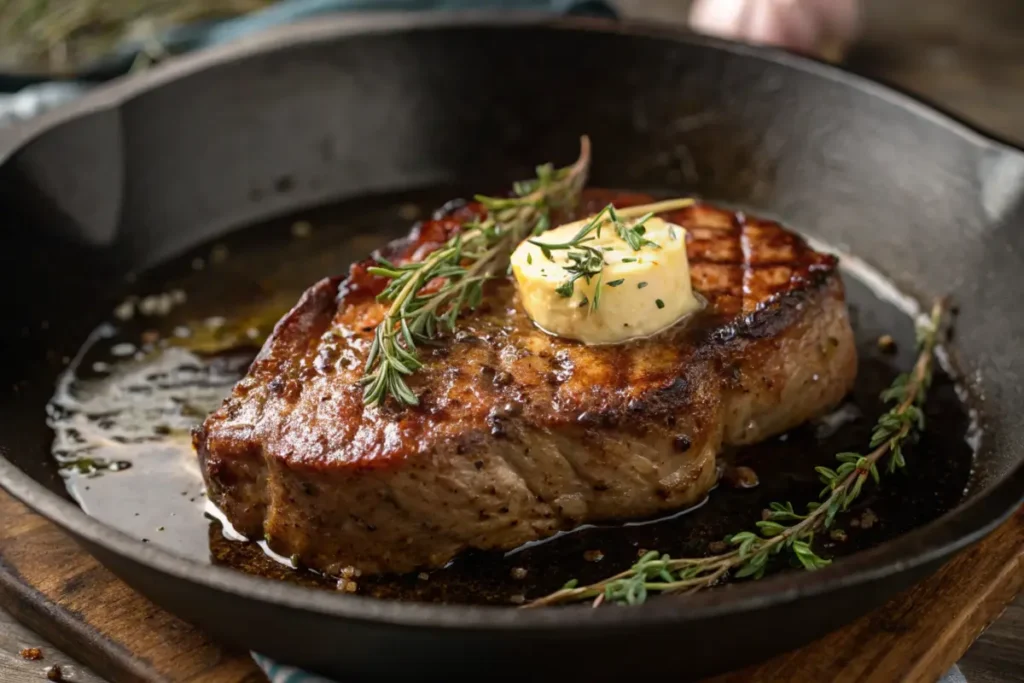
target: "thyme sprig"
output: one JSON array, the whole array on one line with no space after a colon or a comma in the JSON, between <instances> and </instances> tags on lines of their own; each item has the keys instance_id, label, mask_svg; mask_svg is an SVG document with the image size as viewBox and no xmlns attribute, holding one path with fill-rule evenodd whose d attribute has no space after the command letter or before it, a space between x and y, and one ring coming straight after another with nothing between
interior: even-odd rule
<instances>
[{"instance_id":1,"label":"thyme sprig","mask_svg":"<svg viewBox=\"0 0 1024 683\"><path fill-rule=\"evenodd\" d=\"M619 219L611 205L609 205L610 216L618 236L635 252L640 251L643 247L648 246L654 249L660 249L660 245L653 241L644 237L646 230L645 223L655 214L648 212L632 224L628 225Z\"/></svg>"},{"instance_id":2,"label":"thyme sprig","mask_svg":"<svg viewBox=\"0 0 1024 683\"><path fill-rule=\"evenodd\" d=\"M577 250L568 251L566 257L571 262L564 266L564 269L569 276L567 280L558 286L555 291L561 296L567 298L573 295L576 280L584 279L588 284L593 276L599 278L604 266L603 254L600 250L587 246L582 246Z\"/></svg>"},{"instance_id":3,"label":"thyme sprig","mask_svg":"<svg viewBox=\"0 0 1024 683\"><path fill-rule=\"evenodd\" d=\"M474 309L481 302L483 282L506 269L510 254L517 244L531 234L539 234L548 229L550 209L574 205L586 182L590 163L590 141L583 136L579 158L572 166L556 169L549 164L538 167L536 179L515 183L515 198L475 197L487 210L486 216L467 225L444 245L420 261L397 265L378 256L378 266L368 269L372 274L390 279L389 283L377 298L392 304L376 329L361 379L364 389L364 404L377 406L391 396L403 404L415 405L419 400L404 379L422 367L418 345L434 339L445 326L454 331L458 316L467 308ZM426 289L436 281L442 282L436 289Z\"/></svg>"},{"instance_id":4,"label":"thyme sprig","mask_svg":"<svg viewBox=\"0 0 1024 683\"><path fill-rule=\"evenodd\" d=\"M609 204L591 218L570 240L560 243L551 243L531 238L530 243L538 247L547 260L554 261L553 252L565 250L568 263L563 268L569 276L555 291L561 296L567 298L574 294L576 281L583 279L588 285L593 277L598 279L591 304L591 309L596 311L600 297L601 276L605 263L603 251L586 243L596 240L594 235L599 238L603 227L610 222L617 235L635 252L645 247L659 249L660 245L645 237L646 231L645 223L656 214L681 209L693 204L694 200L686 198L615 210L613 205ZM638 219L630 223L626 222L632 218Z\"/></svg>"},{"instance_id":5,"label":"thyme sprig","mask_svg":"<svg viewBox=\"0 0 1024 683\"><path fill-rule=\"evenodd\" d=\"M696 592L714 585L728 576L736 578L762 578L771 557L787 552L794 563L810 571L829 565L831 561L818 555L813 548L815 534L829 529L840 512L846 510L858 498L869 479L880 482L879 466L884 461L889 473L906 466L902 448L918 437L925 427L922 407L932 379L934 353L945 313L945 304L940 301L934 305L928 318L918 325L919 355L911 371L898 377L880 398L894 406L879 418L870 441L871 451L865 455L857 453L837 453L838 466L815 468L824 486L820 496L821 502L808 503L805 514L798 513L791 503L772 503L755 525L756 529L730 535L723 540L731 549L726 552L700 558L674 558L656 551L648 552L627 570L592 585L579 586L573 581L558 591L528 603L524 607L537 607L592 599L595 607L605 602L633 605L643 603L650 593Z\"/></svg>"}]
</instances>

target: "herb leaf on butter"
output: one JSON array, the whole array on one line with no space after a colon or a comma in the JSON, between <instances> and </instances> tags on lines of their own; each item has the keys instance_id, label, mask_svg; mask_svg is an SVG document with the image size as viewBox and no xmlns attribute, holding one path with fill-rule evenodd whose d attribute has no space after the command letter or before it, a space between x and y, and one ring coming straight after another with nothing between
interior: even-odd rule
<instances>
[{"instance_id":1,"label":"herb leaf on butter","mask_svg":"<svg viewBox=\"0 0 1024 683\"><path fill-rule=\"evenodd\" d=\"M397 265L381 259L368 272L389 281L377 299L391 305L375 330L361 378L364 405L380 405L390 396L400 404L415 405L420 401L405 379L422 367L418 346L439 336L445 327L454 331L459 315L467 308L473 309L482 299L483 282L505 271L511 253L524 238L547 229L549 209L575 204L586 182L590 160L590 140L584 136L581 140L580 156L574 164L557 170L550 164L538 166L536 179L516 184L514 198L475 197L487 211L484 217L468 223L446 243L419 261ZM434 280L444 280L437 290L424 290Z\"/></svg>"},{"instance_id":2,"label":"herb leaf on butter","mask_svg":"<svg viewBox=\"0 0 1024 683\"><path fill-rule=\"evenodd\" d=\"M570 241L553 243L530 239L529 243L538 247L548 260L554 261L553 251L566 251L566 257L571 263L564 268L570 277L555 289L556 293L565 298L573 296L576 281L583 278L588 284L593 277L599 278L590 310L596 311L599 304L602 271L605 263L602 251L612 251L612 247L605 246L599 249L587 244L595 239L592 234L599 238L604 224L610 221L617 235L634 253L645 247L660 249L660 245L645 237L646 231L645 223L657 213L679 209L691 204L692 200L682 199L617 210L610 203L585 223ZM636 258L627 257L620 260L624 263L637 262ZM616 280L611 286L621 285L623 280ZM635 216L636 220L629 224L625 220ZM637 288L647 287L647 282L641 282Z\"/></svg>"},{"instance_id":3,"label":"herb leaf on butter","mask_svg":"<svg viewBox=\"0 0 1024 683\"><path fill-rule=\"evenodd\" d=\"M638 251L647 246L658 250L661 247L657 243L644 237L646 230L644 224L655 214L648 212L629 227L624 222L616 221L615 226L618 236L626 242L634 252Z\"/></svg>"}]
</instances>

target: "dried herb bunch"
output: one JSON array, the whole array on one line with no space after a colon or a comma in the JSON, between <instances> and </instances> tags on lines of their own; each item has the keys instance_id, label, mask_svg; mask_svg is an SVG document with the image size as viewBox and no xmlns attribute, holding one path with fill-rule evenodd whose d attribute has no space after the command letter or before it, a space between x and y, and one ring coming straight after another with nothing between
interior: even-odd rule
<instances>
[{"instance_id":1,"label":"dried herb bunch","mask_svg":"<svg viewBox=\"0 0 1024 683\"><path fill-rule=\"evenodd\" d=\"M213 21L235 17L260 10L272 4L274 0L4 0L0 5L0 64L4 70L22 73L48 72L54 74L69 74L83 69L118 48L133 44L142 48L142 54L154 58L165 51L159 40L165 31L199 22Z\"/></svg>"},{"instance_id":2,"label":"dried herb bunch","mask_svg":"<svg viewBox=\"0 0 1024 683\"><path fill-rule=\"evenodd\" d=\"M839 466L815 468L824 486L820 501L807 504L805 513L798 513L792 503L772 503L752 530L743 531L724 538L730 551L699 558L674 558L656 551L649 552L627 570L592 585L578 586L572 581L560 590L526 604L526 608L590 600L597 606L606 602L633 605L643 603L650 593L695 592L714 585L726 577L757 579L763 576L771 557L786 553L795 564L811 571L830 564L812 548L815 534L829 529L838 514L858 498L870 478L878 485L882 466L890 473L906 466L903 451L905 445L914 441L925 427L922 407L932 379L934 353L944 319L945 305L937 301L928 318L917 325L919 355L911 371L898 377L882 395L884 402L894 404L877 422L866 454L841 452L835 456Z\"/></svg>"},{"instance_id":3,"label":"dried herb bunch","mask_svg":"<svg viewBox=\"0 0 1024 683\"><path fill-rule=\"evenodd\" d=\"M397 265L381 258L369 272L391 280L377 299L392 304L376 330L364 371L364 403L375 406L391 396L402 404L415 405L419 400L404 379L421 367L418 345L436 338L444 325L453 331L458 317L466 308L473 309L481 302L483 282L507 269L509 257L515 246L531 234L540 234L549 228L549 210L572 205L577 201L587 179L590 160L590 141L583 136L579 158L572 166L556 169L549 164L538 167L536 179L515 183L515 198L475 197L487 211L486 216L465 226L443 246L420 261ZM436 281L444 282L438 288L427 287Z\"/></svg>"}]
</instances>

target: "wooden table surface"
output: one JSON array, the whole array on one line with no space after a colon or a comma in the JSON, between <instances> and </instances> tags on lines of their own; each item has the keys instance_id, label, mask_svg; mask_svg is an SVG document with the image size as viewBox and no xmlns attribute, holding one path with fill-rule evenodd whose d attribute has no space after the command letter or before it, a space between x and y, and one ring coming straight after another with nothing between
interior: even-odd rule
<instances>
[{"instance_id":1,"label":"wooden table surface","mask_svg":"<svg viewBox=\"0 0 1024 683\"><path fill-rule=\"evenodd\" d=\"M865 32L847 60L853 69L882 78L921 95L1007 139L1024 143L1024 3L1020 0L865 0ZM1020 598L978 639L959 664L968 683L1007 683L1024 681L1024 596ZM46 680L45 669L55 663L61 666L67 680L79 683L105 683L99 676L74 662L0 609L0 683L26 683ZM673 22L686 18L684 0L618 0L617 5L626 15ZM40 647L44 652L42 661L24 660L19 653L24 647Z\"/></svg>"}]
</instances>

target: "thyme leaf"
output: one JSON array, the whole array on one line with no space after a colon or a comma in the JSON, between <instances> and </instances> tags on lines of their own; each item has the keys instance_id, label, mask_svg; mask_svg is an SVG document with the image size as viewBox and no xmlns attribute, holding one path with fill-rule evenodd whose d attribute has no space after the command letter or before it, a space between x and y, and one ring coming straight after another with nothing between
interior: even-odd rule
<instances>
[{"instance_id":1,"label":"thyme leaf","mask_svg":"<svg viewBox=\"0 0 1024 683\"><path fill-rule=\"evenodd\" d=\"M628 569L597 583L581 586L574 580L555 592L527 603L526 608L592 600L595 606L608 602L632 605L643 603L652 593L686 593L706 589L729 577L757 579L764 576L770 557L786 553L796 565L807 570L815 570L827 566L831 561L818 555L813 548L814 534L829 530L838 514L858 498L869 478L878 484L880 480L879 464L886 462L889 473L906 466L902 446L914 440L924 428L922 405L931 382L935 352L947 307L940 301L935 303L928 319L918 326L919 355L911 371L897 378L881 397L893 407L879 418L867 454L845 452L836 455L837 467L820 466L815 469L824 486L819 501L807 503L805 514L798 513L792 503L773 502L755 525L756 531L744 531L725 537L724 542L729 549L706 557L674 558L656 551L649 552Z\"/></svg>"},{"instance_id":2,"label":"thyme leaf","mask_svg":"<svg viewBox=\"0 0 1024 683\"><path fill-rule=\"evenodd\" d=\"M554 243L531 239L530 243L538 247L547 260L554 260L553 251L565 251L569 264L564 267L569 277L555 289L556 293L567 298L574 294L576 281L583 279L588 285L593 278L599 278L595 289L591 311L596 311L600 299L601 275L605 264L603 252L610 248L599 249L588 244L600 235L605 224L610 222L617 235L635 252L645 247L660 248L657 243L645 237L646 231L645 223L657 213L681 209L693 203L692 199L665 200L652 204L616 210L612 204L608 204L579 229L572 239L561 243ZM632 262L637 259L623 258L622 262ZM635 218L634 222L628 224L625 219ZM621 284L621 279L612 282ZM609 286L619 286L609 282Z\"/></svg>"},{"instance_id":3,"label":"thyme leaf","mask_svg":"<svg viewBox=\"0 0 1024 683\"><path fill-rule=\"evenodd\" d=\"M483 282L505 271L511 251L528 235L547 229L550 208L574 204L586 182L590 160L590 141L583 136L579 158L573 165L555 170L550 164L538 167L536 179L516 184L514 198L475 197L487 211L486 216L467 225L444 245L419 261L398 266L383 260L370 272L390 280L377 299L391 304L383 319L376 328L361 380L364 404L372 406L381 404L390 396L401 404L416 405L419 399L405 380L422 366L418 346L435 338L446 327L453 331L459 316L466 308L473 308L481 301ZM439 279L443 282L437 289L424 291L427 285Z\"/></svg>"},{"instance_id":4,"label":"thyme leaf","mask_svg":"<svg viewBox=\"0 0 1024 683\"><path fill-rule=\"evenodd\" d=\"M657 249L661 247L655 242L644 237L646 230L645 224L654 214L649 212L640 218L634 223L628 226L624 223L614 218L614 210L612 210L613 219L616 231L619 237L628 244L631 249L635 252L646 246Z\"/></svg>"}]
</instances>

